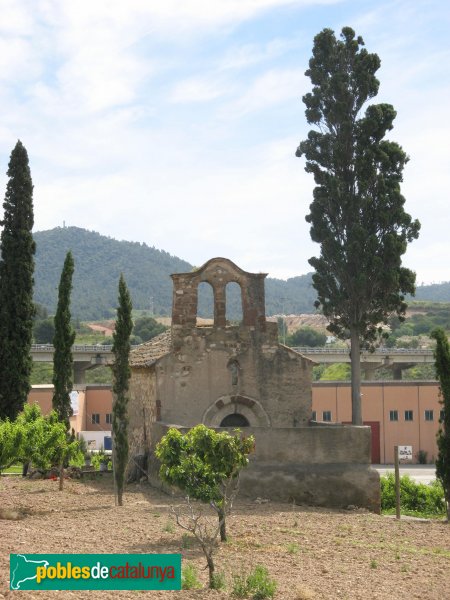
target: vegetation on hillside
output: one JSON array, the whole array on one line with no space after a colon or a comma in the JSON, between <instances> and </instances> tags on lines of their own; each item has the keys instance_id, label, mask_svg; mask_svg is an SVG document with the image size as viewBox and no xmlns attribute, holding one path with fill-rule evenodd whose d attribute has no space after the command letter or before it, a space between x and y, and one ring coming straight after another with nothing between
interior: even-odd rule
<instances>
[{"instance_id":1,"label":"vegetation on hillside","mask_svg":"<svg viewBox=\"0 0 450 600\"><path fill-rule=\"evenodd\" d=\"M115 284L121 271L126 278L135 309L146 310L155 315L171 315L172 281L169 274L193 270L191 264L168 253L137 242L118 241L91 231L75 227L65 227L34 233L36 244L35 301L39 303L51 314L56 313L58 273L67 251L71 250L77 266L72 297L72 313L75 319L86 321L114 317L116 302ZM266 315L313 313L317 295L312 285L312 277L311 273L284 280L267 278L265 289ZM418 286L416 294L418 300L438 300L450 302L450 282L428 286ZM241 312L241 302L239 290L230 286L227 315L231 319L239 319ZM200 293L199 298L199 314L204 317L212 317L212 303Z\"/></svg>"},{"instance_id":2,"label":"vegetation on hillside","mask_svg":"<svg viewBox=\"0 0 450 600\"><path fill-rule=\"evenodd\" d=\"M172 301L172 284L170 273L188 271L192 268L188 263L167 253L137 242L118 241L87 230L75 227L66 227L35 233L36 249L35 300L46 307L51 315L55 313L57 300L56 291L58 283L58 274L67 251L71 250L77 267L73 280L72 309L73 316L82 320L94 320L114 316L115 312L117 289L117 282L121 272L127 280L135 307L143 309L153 308L154 314L167 314Z\"/></svg>"}]
</instances>

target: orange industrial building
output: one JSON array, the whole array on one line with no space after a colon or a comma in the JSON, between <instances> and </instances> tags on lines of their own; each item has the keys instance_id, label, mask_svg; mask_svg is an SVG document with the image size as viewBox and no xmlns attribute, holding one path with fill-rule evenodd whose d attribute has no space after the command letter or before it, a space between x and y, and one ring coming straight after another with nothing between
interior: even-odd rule
<instances>
[{"instance_id":1,"label":"orange industrial building","mask_svg":"<svg viewBox=\"0 0 450 600\"><path fill-rule=\"evenodd\" d=\"M433 462L437 454L436 434L438 430L442 407L439 401L439 387L437 382L401 381L369 381L361 384L363 422L372 427L372 464L392 464L394 460L394 445L412 446L413 454L413 462L418 462L418 451L427 452L427 462ZM351 388L349 382L314 382L313 387L313 416L316 420L347 423L351 423Z\"/></svg>"},{"instance_id":2,"label":"orange industrial building","mask_svg":"<svg viewBox=\"0 0 450 600\"><path fill-rule=\"evenodd\" d=\"M106 450L111 449L112 405L112 395L111 386L105 385L82 384L75 385L70 397L74 413L70 420L70 427L74 429L75 433L83 436L91 449L98 449L102 447ZM52 408L53 385L33 385L28 397L28 403L38 403L43 414L48 414Z\"/></svg>"},{"instance_id":3,"label":"orange industrial building","mask_svg":"<svg viewBox=\"0 0 450 600\"><path fill-rule=\"evenodd\" d=\"M399 381L373 382L362 382L362 414L364 423L372 427L372 464L392 464L394 460L394 445L413 446L413 462L418 462L418 451L426 452L427 462L433 462L437 454L436 437L442 412L442 406L439 401L439 387L437 382ZM97 448L103 445L107 448L110 438L112 418L112 392L110 386L86 384L76 386L71 400L75 415L71 418L71 425L77 433L82 433L87 441L97 440ZM314 382L312 388L312 418L317 421L351 423L351 390L349 382ZM33 387L29 395L29 403L38 402L45 415L51 410L53 389L52 385L39 385Z\"/></svg>"}]
</instances>

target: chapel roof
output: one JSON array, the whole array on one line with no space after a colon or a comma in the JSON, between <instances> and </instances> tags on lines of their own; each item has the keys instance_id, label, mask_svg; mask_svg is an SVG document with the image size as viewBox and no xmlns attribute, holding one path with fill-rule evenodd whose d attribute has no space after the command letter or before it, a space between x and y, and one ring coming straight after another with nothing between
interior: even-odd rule
<instances>
[{"instance_id":1,"label":"chapel roof","mask_svg":"<svg viewBox=\"0 0 450 600\"><path fill-rule=\"evenodd\" d=\"M150 366L163 356L171 352L172 346L171 341L171 332L170 329L131 350L129 358L129 363L130 367L141 368Z\"/></svg>"}]
</instances>

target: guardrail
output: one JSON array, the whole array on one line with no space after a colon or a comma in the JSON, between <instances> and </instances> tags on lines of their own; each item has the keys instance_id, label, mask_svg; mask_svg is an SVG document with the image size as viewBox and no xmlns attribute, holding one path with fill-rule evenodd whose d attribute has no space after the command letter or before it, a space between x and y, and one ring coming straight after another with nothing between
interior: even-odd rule
<instances>
[{"instance_id":1,"label":"guardrail","mask_svg":"<svg viewBox=\"0 0 450 600\"><path fill-rule=\"evenodd\" d=\"M363 350L360 352L367 354L399 355L415 355L419 354L424 355L433 355L433 350L429 349L420 349L398 348L376 348L374 352L370 352L367 350ZM350 354L350 348L340 348L318 347L293 347L294 350L300 353L307 354Z\"/></svg>"},{"instance_id":2,"label":"guardrail","mask_svg":"<svg viewBox=\"0 0 450 600\"><path fill-rule=\"evenodd\" d=\"M433 350L429 349L392 348L377 348L371 353L367 350L362 350L362 353L372 354L394 355L413 355L417 354L426 355L433 355ZM311 347L292 347L298 352L308 354L349 354L350 348ZM113 345L72 345L72 352L84 352L89 353L100 352L111 353ZM30 351L37 352L54 352L54 347L50 344L33 344ZM138 347L133 345L132 348Z\"/></svg>"},{"instance_id":3,"label":"guardrail","mask_svg":"<svg viewBox=\"0 0 450 600\"><path fill-rule=\"evenodd\" d=\"M112 353L113 345L72 345L72 352L101 353ZM31 349L32 352L54 352L54 346L50 344L32 344ZM132 349L137 347L137 345L130 346Z\"/></svg>"}]
</instances>

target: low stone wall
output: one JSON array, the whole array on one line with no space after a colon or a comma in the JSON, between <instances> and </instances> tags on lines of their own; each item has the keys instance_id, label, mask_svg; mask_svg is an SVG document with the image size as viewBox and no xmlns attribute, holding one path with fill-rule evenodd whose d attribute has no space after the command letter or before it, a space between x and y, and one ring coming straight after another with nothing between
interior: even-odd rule
<instances>
[{"instance_id":1,"label":"low stone wall","mask_svg":"<svg viewBox=\"0 0 450 600\"><path fill-rule=\"evenodd\" d=\"M339 425L315 425L296 428L246 428L241 432L245 435L255 435L255 452L250 458L249 466L241 472L240 494L254 498L258 497L301 504L342 508L352 505L366 508L379 514L380 508L380 486L378 473L370 467L370 428ZM152 446L157 443L170 427L175 427L185 433L189 428L157 422L152 425ZM150 463L150 481L161 488L163 486L157 476L158 468L157 462L154 458Z\"/></svg>"}]
</instances>

